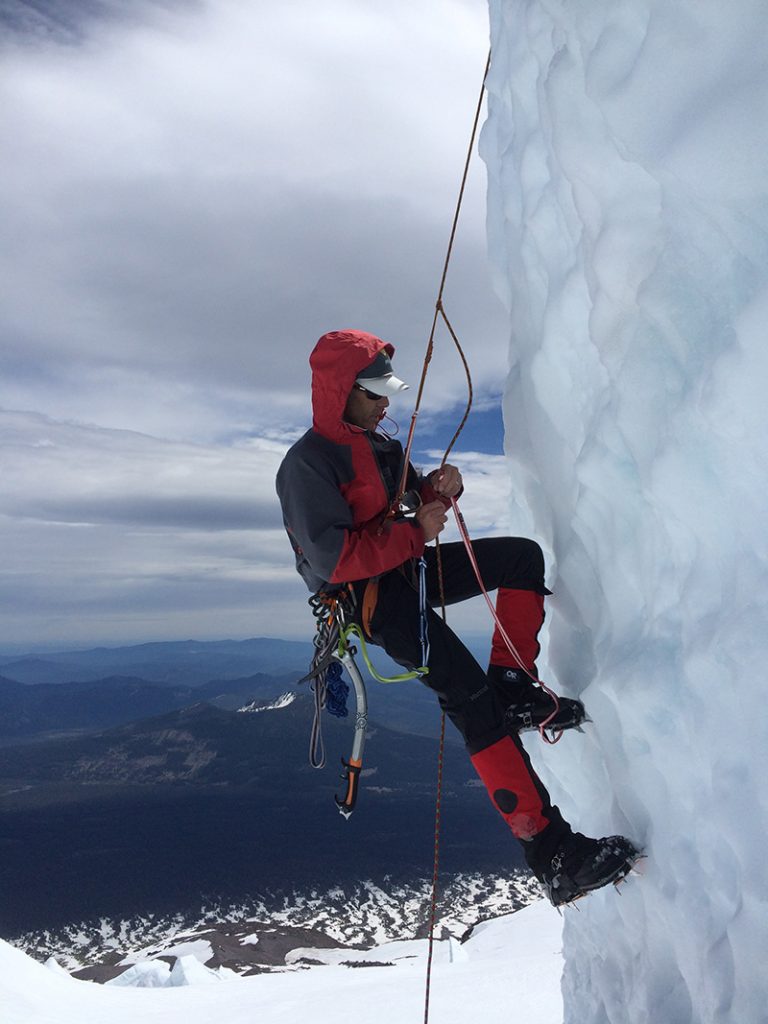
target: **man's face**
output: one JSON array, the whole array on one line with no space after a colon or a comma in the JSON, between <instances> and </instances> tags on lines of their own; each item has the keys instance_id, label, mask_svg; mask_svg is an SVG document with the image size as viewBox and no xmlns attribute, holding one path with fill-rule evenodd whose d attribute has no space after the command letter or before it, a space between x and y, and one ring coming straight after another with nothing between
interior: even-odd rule
<instances>
[{"instance_id":1,"label":"man's face","mask_svg":"<svg viewBox=\"0 0 768 1024\"><path fill-rule=\"evenodd\" d=\"M363 389L359 385L355 384L350 392L345 408L344 417L346 421L366 430L374 431L389 405L389 399L385 396L377 396Z\"/></svg>"}]
</instances>

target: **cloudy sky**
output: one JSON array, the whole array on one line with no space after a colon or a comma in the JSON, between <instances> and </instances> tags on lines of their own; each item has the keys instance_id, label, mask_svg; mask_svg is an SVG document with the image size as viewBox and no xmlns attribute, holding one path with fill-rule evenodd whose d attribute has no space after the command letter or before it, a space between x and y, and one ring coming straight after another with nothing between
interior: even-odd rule
<instances>
[{"instance_id":1,"label":"cloudy sky","mask_svg":"<svg viewBox=\"0 0 768 1024\"><path fill-rule=\"evenodd\" d=\"M309 426L307 355L320 333L340 327L359 326L395 343L398 374L417 384L488 44L485 0L343 0L268 2L260 0L0 0L0 262L3 297L0 313L0 546L0 652L165 639L310 635L312 628L302 582L294 571L274 492L274 474L286 447ZM476 536L504 527L508 501L498 402L507 367L507 318L492 290L484 234L484 167L475 158L445 299L472 366L477 406L455 458L469 481L463 508ZM467 396L463 371L448 337L440 334L416 441L416 461L429 468L451 438ZM406 434L412 397L391 410Z\"/></svg>"}]
</instances>

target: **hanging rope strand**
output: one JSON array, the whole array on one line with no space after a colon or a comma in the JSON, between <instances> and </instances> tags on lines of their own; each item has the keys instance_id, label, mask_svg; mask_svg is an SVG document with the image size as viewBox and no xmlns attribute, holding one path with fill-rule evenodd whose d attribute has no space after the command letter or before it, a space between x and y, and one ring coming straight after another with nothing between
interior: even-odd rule
<instances>
[{"instance_id":1,"label":"hanging rope strand","mask_svg":"<svg viewBox=\"0 0 768 1024\"><path fill-rule=\"evenodd\" d=\"M434 847L433 868L431 888L427 965L425 987L424 1024L429 1024L429 1013L434 942L434 934L437 912L437 904L439 873L439 843L441 823L441 798L443 778L446 717L444 711L441 715L439 747L436 784L437 796L435 807L434 830Z\"/></svg>"},{"instance_id":2,"label":"hanging rope strand","mask_svg":"<svg viewBox=\"0 0 768 1024\"><path fill-rule=\"evenodd\" d=\"M468 175L483 103L486 81L492 56L489 51L474 119L459 192L438 292L433 320L423 364L419 386L404 453L403 470L398 496L405 492L408 468L415 430L416 420L419 412L426 379L434 348L434 339L439 315L442 314L447 323L442 303L442 299L451 258ZM456 339L452 329L451 334Z\"/></svg>"},{"instance_id":3,"label":"hanging rope strand","mask_svg":"<svg viewBox=\"0 0 768 1024\"><path fill-rule=\"evenodd\" d=\"M442 469L446 463L449 455L454 446L466 423L470 413L473 401L473 387L470 369L464 352L456 334L448 319L441 302L439 305L439 310L448 329L462 362L465 372L467 380L468 397L466 408L461 421L446 450L443 457L440 468Z\"/></svg>"},{"instance_id":4,"label":"hanging rope strand","mask_svg":"<svg viewBox=\"0 0 768 1024\"><path fill-rule=\"evenodd\" d=\"M470 370L461 346L445 312L442 299L454 243L485 92L485 87L491 59L490 50L485 67L457 202L436 302L434 315L404 455L403 470L398 497L404 492L416 424L429 365L433 354L435 333L439 315L443 318L460 355L466 373L468 385L468 403L462 420L443 457L440 469L444 467L450 452L466 422L472 405L472 384ZM444 710L441 714L440 739L438 757L436 792L432 883L431 888L427 961L425 987L424 1024L429 1024L429 1015L434 944L434 934L437 912L439 872L439 854L446 717ZM438 537L436 543L437 568L442 618L445 623L447 617L442 564Z\"/></svg>"}]
</instances>

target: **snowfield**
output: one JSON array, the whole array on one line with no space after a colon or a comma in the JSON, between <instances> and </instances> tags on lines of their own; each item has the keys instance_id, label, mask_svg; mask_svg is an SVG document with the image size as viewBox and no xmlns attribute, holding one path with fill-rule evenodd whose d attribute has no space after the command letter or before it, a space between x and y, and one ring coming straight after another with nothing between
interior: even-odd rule
<instances>
[{"instance_id":1,"label":"snowfield","mask_svg":"<svg viewBox=\"0 0 768 1024\"><path fill-rule=\"evenodd\" d=\"M254 1024L301 1024L310 1013L313 1024L337 1024L342 1020L354 1020L360 1024L386 1024L423 1019L426 945L424 941L390 943L366 952L366 959L393 966L348 967L337 964L245 978L211 972L189 951L171 969L160 961L145 962L142 970L156 982L142 985L138 968L132 986L102 985L73 980L59 967L39 964L7 944L0 941L0 1001L3 1024L153 1024ZM559 1024L563 1014L558 982L561 974L561 918L544 900L516 913L478 925L464 945L452 940L437 944L433 964L430 1016L433 1021L451 1022L478 1019L490 1024L518 1019L530 1024ZM303 951L306 955L333 959L332 951ZM345 960L351 960L349 949L338 954Z\"/></svg>"}]
</instances>

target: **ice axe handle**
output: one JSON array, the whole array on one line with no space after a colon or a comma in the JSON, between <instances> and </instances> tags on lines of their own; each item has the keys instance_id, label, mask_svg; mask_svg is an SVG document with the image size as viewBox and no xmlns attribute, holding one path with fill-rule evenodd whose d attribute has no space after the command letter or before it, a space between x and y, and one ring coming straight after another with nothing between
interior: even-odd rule
<instances>
[{"instance_id":1,"label":"ice axe handle","mask_svg":"<svg viewBox=\"0 0 768 1024\"><path fill-rule=\"evenodd\" d=\"M358 791L359 780L363 762L352 759L347 762L343 757L341 760L344 767L345 771L342 777L347 782L347 789L343 800L336 796L335 801L340 813L347 819L350 817L355 807Z\"/></svg>"}]
</instances>

